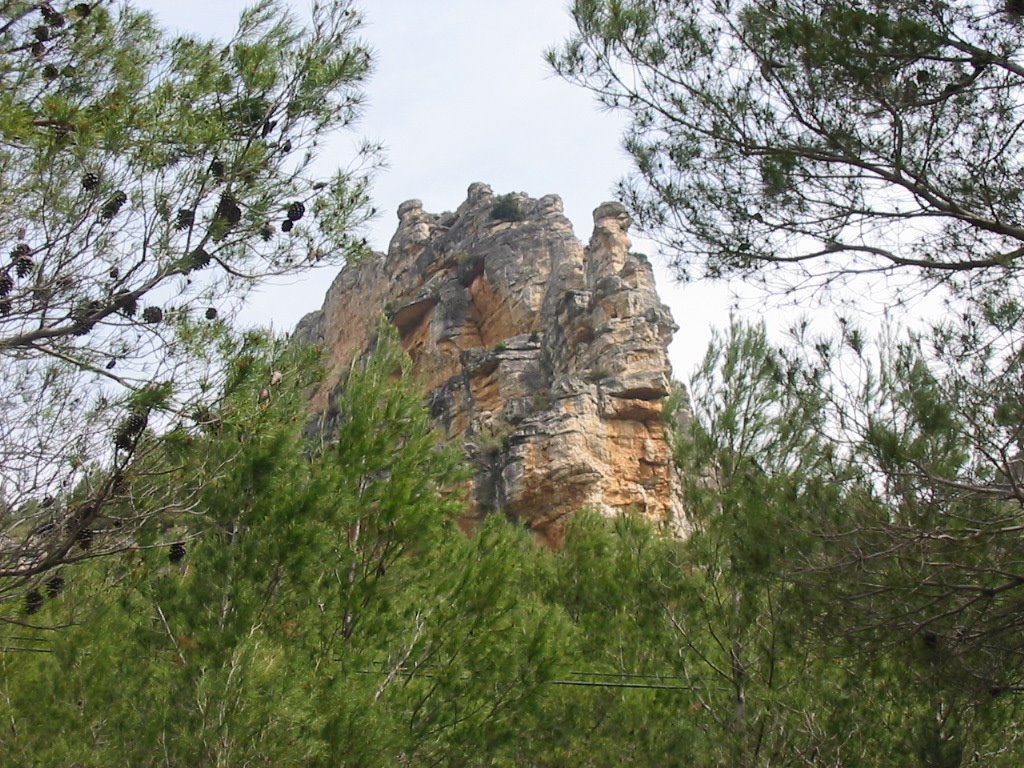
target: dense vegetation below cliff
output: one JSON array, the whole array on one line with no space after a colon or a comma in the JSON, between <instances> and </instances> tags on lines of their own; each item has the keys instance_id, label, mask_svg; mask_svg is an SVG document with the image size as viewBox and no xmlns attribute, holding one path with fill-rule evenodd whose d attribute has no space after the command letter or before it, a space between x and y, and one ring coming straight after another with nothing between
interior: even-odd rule
<instances>
[{"instance_id":1,"label":"dense vegetation below cliff","mask_svg":"<svg viewBox=\"0 0 1024 768\"><path fill-rule=\"evenodd\" d=\"M643 516L576 515L558 552L538 546L521 526L494 514L469 538L455 528L467 498L459 448L442 447L398 341L384 323L375 352L353 367L336 394L337 431L315 450L305 442L306 400L315 367L307 354L251 343L230 371L222 404L205 433L170 437L130 488L136 498L159 497L163 485L192 495L194 518L168 520L173 547L141 540L131 552L78 565L27 596L21 618L6 617L0 688L0 743L9 765L413 766L892 765L896 754L922 765L952 765L966 753L987 755L985 765L1018 765L1017 698L1003 693L1016 668L991 665L991 646L972 653L942 631L910 635L864 619L842 596L860 582L862 570L828 570L831 543L820 534L847 491L828 479L814 436L791 427L812 417L807 401L779 392L778 361L758 331L735 329L708 370L716 396L696 383L695 421L676 435L694 529L688 540L661 535ZM741 446L756 444L764 467L753 464Z\"/></svg>"}]
</instances>

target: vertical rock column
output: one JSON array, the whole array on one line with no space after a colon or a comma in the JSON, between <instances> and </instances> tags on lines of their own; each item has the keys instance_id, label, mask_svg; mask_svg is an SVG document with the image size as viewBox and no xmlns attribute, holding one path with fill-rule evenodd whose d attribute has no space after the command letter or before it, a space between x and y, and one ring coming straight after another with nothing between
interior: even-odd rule
<instances>
[{"instance_id":1,"label":"vertical rock column","mask_svg":"<svg viewBox=\"0 0 1024 768\"><path fill-rule=\"evenodd\" d=\"M326 388L313 403L322 410L351 360L371 347L378 316L385 312L398 329L443 436L462 443L474 472L472 502L463 522L470 529L486 514L501 514L528 527L550 546L559 546L571 516L586 506L610 514L631 510L680 529L683 519L680 494L662 409L671 381L666 348L676 327L667 309L659 302L649 261L630 251L628 214L620 203L603 203L594 213L594 232L586 249L578 242L555 194L536 200L518 193L510 197L515 216L496 215L498 199L485 184L473 184L466 199L454 213L430 214L417 199L403 203L388 253L344 269L330 289L323 309L303 320L297 334L324 346L331 368Z\"/></svg>"}]
</instances>

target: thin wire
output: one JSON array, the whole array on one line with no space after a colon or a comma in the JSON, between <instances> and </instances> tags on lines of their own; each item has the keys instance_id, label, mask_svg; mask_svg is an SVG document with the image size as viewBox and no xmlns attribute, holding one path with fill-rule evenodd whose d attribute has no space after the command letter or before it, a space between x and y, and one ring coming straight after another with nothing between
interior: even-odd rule
<instances>
[{"instance_id":1,"label":"thin wire","mask_svg":"<svg viewBox=\"0 0 1024 768\"><path fill-rule=\"evenodd\" d=\"M654 673L607 672L593 672L581 670L569 670L565 674L578 677L597 677L620 678L646 679L661 680L672 680L689 681L688 677L681 675L677 675ZM419 669L434 669L438 665L430 664L419 665ZM387 665L386 661L374 661L369 663L381 666Z\"/></svg>"},{"instance_id":2,"label":"thin wire","mask_svg":"<svg viewBox=\"0 0 1024 768\"><path fill-rule=\"evenodd\" d=\"M658 690L687 691L692 691L692 687L688 686L682 686L662 685L645 683L612 682L596 681L574 680L551 680L542 682L542 684L584 687L621 688Z\"/></svg>"},{"instance_id":3,"label":"thin wire","mask_svg":"<svg viewBox=\"0 0 1024 768\"><path fill-rule=\"evenodd\" d=\"M675 691L693 691L692 685L681 686L651 683L569 679L540 680L540 684L579 687L592 687L634 689ZM571 671L567 674L583 677L603 677L666 680L686 680L682 676L627 673L612 673L577 671ZM368 675L377 674L375 670L359 670L356 674ZM427 670L436 668L436 665L422 665L420 669ZM435 678L430 672L425 672L420 675L428 679ZM406 672L411 671L406 667L399 667L399 672ZM376 661L371 663L382 666L386 662Z\"/></svg>"},{"instance_id":4,"label":"thin wire","mask_svg":"<svg viewBox=\"0 0 1024 768\"><path fill-rule=\"evenodd\" d=\"M627 672L592 672L573 670L568 672L569 675L589 677L633 678L644 679L669 680L688 680L688 677L677 675L655 674L629 673Z\"/></svg>"}]
</instances>

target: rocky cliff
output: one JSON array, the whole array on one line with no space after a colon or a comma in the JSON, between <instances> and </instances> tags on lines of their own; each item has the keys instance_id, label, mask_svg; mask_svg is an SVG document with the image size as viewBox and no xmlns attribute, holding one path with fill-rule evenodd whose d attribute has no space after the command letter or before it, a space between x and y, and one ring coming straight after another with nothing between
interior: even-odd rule
<instances>
[{"instance_id":1,"label":"rocky cliff","mask_svg":"<svg viewBox=\"0 0 1024 768\"><path fill-rule=\"evenodd\" d=\"M343 269L329 289L323 308L301 320L295 334L323 347L329 366L328 378L313 400L330 430L330 398L352 360L370 347L381 312L391 318L413 360L437 423L448 439L462 442L475 472L472 498L476 501L463 522L468 528L489 512L500 512L528 526L553 547L559 544L570 515L586 506L610 513L631 508L675 528L683 524L680 496L662 412L671 377L666 348L676 327L668 310L659 302L649 261L630 250L628 214L619 203L606 203L594 210L594 232L586 248L576 238L556 195L534 199L518 194L496 197L486 184L472 184L466 201L454 213L428 214L418 200L407 201L398 208L399 225L387 252Z\"/></svg>"}]
</instances>

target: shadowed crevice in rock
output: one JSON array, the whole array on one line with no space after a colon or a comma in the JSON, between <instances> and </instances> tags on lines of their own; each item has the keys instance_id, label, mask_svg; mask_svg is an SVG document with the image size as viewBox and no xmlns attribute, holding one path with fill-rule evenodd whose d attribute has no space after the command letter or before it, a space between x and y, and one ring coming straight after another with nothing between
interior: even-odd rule
<instances>
[{"instance_id":1,"label":"shadowed crevice in rock","mask_svg":"<svg viewBox=\"0 0 1024 768\"><path fill-rule=\"evenodd\" d=\"M671 382L666 349L677 326L656 293L652 268L644 256L630 252L629 217L623 205L605 202L595 210L593 233L587 247L578 241L556 195L534 199L518 193L512 196L520 221L492 217L498 199L488 185L476 183L456 212L428 214L419 200L408 200L398 208L399 225L387 253L344 268L329 289L323 308L300 321L295 335L323 347L329 368L328 378L313 399L313 408L323 413L353 360L372 346L377 320L383 313L394 322L410 355L437 425L447 439L461 442L474 472L473 505L463 520L469 529L486 514L499 512L523 524L552 546L559 546L570 516L586 506L610 514L631 509L680 530L686 526L662 408Z\"/></svg>"}]
</instances>

